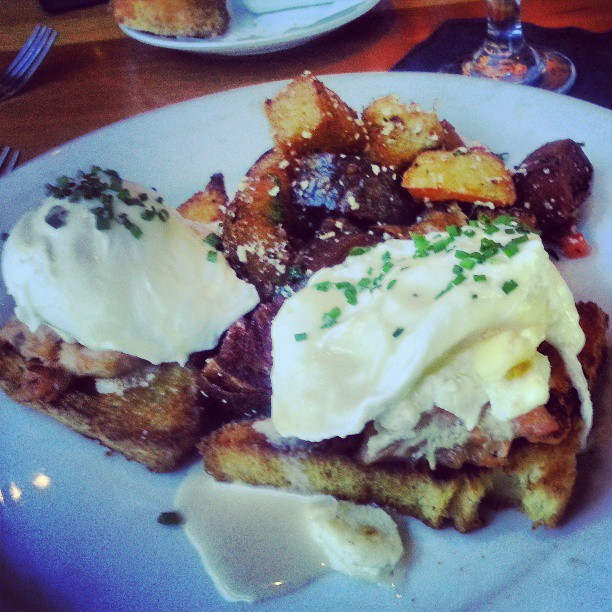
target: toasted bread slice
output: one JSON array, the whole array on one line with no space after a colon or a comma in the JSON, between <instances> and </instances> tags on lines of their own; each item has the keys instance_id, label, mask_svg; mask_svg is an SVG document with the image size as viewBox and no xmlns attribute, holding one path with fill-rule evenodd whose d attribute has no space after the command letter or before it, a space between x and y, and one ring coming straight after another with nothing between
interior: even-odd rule
<instances>
[{"instance_id":1,"label":"toasted bread slice","mask_svg":"<svg viewBox=\"0 0 612 612\"><path fill-rule=\"evenodd\" d=\"M169 36L199 37L203 38L216 37L225 33L229 24L230 17L226 4L226 0L161 0L157 2L152 2L145 0L114 0L112 6L117 22L131 28L160 35Z\"/></svg>"},{"instance_id":2,"label":"toasted bread slice","mask_svg":"<svg viewBox=\"0 0 612 612\"><path fill-rule=\"evenodd\" d=\"M12 399L51 416L80 434L98 440L105 446L120 453L129 459L142 463L154 472L166 472L175 469L193 452L196 442L202 435L203 414L200 391L199 374L196 370L174 364L165 364L147 368L146 375L139 384L116 393L98 393L93 385L73 384L56 399L48 401L34 400L25 402L18 392L28 371L28 362L8 343L0 342L0 388Z\"/></svg>"},{"instance_id":3,"label":"toasted bread slice","mask_svg":"<svg viewBox=\"0 0 612 612\"><path fill-rule=\"evenodd\" d=\"M482 525L481 507L485 501L514 506L526 513L536 526L543 524L553 528L559 523L570 498L577 475L577 454L580 448L582 422L578 415L578 398L569 386L568 401L575 405L574 416L568 432L559 444L533 444L521 439L514 443L507 461L503 466L494 468L464 467L460 470L413 467L396 460L365 466L355 459L349 441L333 440L315 443L266 435L266 424L262 420L228 424L201 441L199 447L207 471L220 481L240 481L252 484L287 488L304 492L318 492L361 503L376 503L415 517L435 528L440 528L449 523L462 532L470 531ZM587 343L579 357L591 386L602 363L605 351L605 333L608 317L594 303L578 304Z\"/></svg>"},{"instance_id":4,"label":"toasted bread slice","mask_svg":"<svg viewBox=\"0 0 612 612\"><path fill-rule=\"evenodd\" d=\"M375 503L419 519L434 528L441 528L450 522L462 533L478 528L482 523L480 507L485 498L520 507L536 525L545 524L552 527L558 523L569 500L576 476L576 455L579 447L580 429L579 423L560 445L527 444L514 448L505 467L493 469L471 469L435 471L410 469L400 462L362 465L346 454L318 448L315 444L285 442L276 445L257 429L256 421L227 424L199 444L207 471L220 481L239 481L251 484L285 488L306 493L322 493L359 503Z\"/></svg>"}]
</instances>

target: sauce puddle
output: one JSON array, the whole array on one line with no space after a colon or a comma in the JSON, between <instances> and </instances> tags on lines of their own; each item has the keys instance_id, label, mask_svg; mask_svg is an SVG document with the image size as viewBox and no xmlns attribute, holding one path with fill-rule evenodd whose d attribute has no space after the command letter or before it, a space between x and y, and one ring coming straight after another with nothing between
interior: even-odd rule
<instances>
[{"instance_id":1,"label":"sauce puddle","mask_svg":"<svg viewBox=\"0 0 612 612\"><path fill-rule=\"evenodd\" d=\"M221 595L227 600L251 602L265 598L281 595L302 586L327 569L328 562L323 551L313 540L308 528L307 511L315 504L334 503L334 498L322 495L301 495L285 491L232 483L219 483L204 471L200 463L190 471L178 491L174 506L185 518L184 528L191 542L198 551L205 568Z\"/></svg>"}]
</instances>

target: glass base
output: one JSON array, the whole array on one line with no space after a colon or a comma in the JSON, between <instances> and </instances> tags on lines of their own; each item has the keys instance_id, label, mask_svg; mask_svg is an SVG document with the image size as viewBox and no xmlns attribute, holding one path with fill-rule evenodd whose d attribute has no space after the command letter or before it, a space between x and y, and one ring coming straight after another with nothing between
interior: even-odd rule
<instances>
[{"instance_id":1,"label":"glass base","mask_svg":"<svg viewBox=\"0 0 612 612\"><path fill-rule=\"evenodd\" d=\"M443 66L438 72L459 74L523 84L561 93L568 92L576 80L576 70L571 60L561 53L551 50L537 48L533 49L539 60L538 65L528 69L519 64L518 68L506 58L502 58L496 61L483 61L483 56L474 55Z\"/></svg>"}]
</instances>

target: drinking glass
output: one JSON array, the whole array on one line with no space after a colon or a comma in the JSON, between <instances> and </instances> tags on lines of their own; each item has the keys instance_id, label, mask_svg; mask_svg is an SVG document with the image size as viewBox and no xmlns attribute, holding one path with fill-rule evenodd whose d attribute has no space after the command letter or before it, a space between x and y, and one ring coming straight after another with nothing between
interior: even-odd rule
<instances>
[{"instance_id":1,"label":"drinking glass","mask_svg":"<svg viewBox=\"0 0 612 612\"><path fill-rule=\"evenodd\" d=\"M457 72L470 76L485 77L510 82L530 85L562 93L568 91L575 81L576 73L574 65L565 55L553 50L532 47L524 40L520 11L521 0L486 0L487 18L487 30L485 39L480 48L468 58L460 60L443 68L442 72Z\"/></svg>"}]
</instances>

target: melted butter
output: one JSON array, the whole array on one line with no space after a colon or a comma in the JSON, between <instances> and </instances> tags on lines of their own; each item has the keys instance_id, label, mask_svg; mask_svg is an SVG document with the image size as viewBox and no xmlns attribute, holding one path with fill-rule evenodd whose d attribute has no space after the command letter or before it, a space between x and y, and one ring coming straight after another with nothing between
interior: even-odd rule
<instances>
[{"instance_id":1,"label":"melted butter","mask_svg":"<svg viewBox=\"0 0 612 612\"><path fill-rule=\"evenodd\" d=\"M328 564L325 553L313 540L308 528L308 513L317 504L335 503L332 497L320 495L305 496L284 491L231 483L218 483L198 465L189 474L181 486L174 505L185 518L185 530L191 542L198 551L204 566L220 594L227 600L250 602L286 593L305 584L327 569Z\"/></svg>"}]
</instances>

